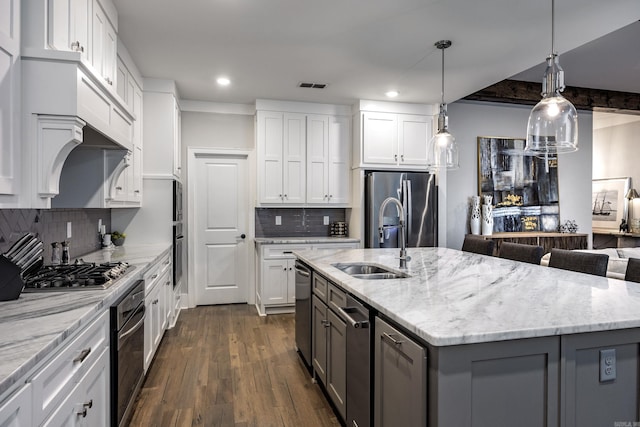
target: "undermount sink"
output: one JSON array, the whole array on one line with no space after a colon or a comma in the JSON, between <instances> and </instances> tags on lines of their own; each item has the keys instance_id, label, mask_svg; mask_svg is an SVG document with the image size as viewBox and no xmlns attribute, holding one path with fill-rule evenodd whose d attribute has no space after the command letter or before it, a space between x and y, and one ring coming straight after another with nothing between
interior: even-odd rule
<instances>
[{"instance_id":1,"label":"undermount sink","mask_svg":"<svg viewBox=\"0 0 640 427\"><path fill-rule=\"evenodd\" d=\"M362 263L337 263L332 265L336 268L353 277L365 280L398 279L411 277L407 274L391 270L377 265Z\"/></svg>"}]
</instances>

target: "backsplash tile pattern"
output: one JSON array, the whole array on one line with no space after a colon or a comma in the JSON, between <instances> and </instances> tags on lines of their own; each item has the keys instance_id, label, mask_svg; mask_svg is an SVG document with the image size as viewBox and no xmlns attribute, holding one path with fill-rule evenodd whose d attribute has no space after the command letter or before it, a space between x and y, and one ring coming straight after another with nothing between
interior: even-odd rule
<instances>
[{"instance_id":1,"label":"backsplash tile pattern","mask_svg":"<svg viewBox=\"0 0 640 427\"><path fill-rule=\"evenodd\" d=\"M324 216L329 216L329 223L340 221L345 221L346 213L344 208L256 208L255 213L255 229L256 237L325 237L330 235L330 225L323 225ZM275 217L281 215L282 225L275 225Z\"/></svg>"},{"instance_id":2,"label":"backsplash tile pattern","mask_svg":"<svg viewBox=\"0 0 640 427\"><path fill-rule=\"evenodd\" d=\"M49 210L23 209L0 209L0 253L6 252L15 241L25 233L30 232L35 233L39 239L44 242L44 256L45 264L50 263L51 255L51 243L66 240L70 241L70 252L72 260L101 248L98 233L98 220L101 219L107 230L111 232L111 209L53 209ZM66 239L66 229L68 221L72 222L72 238Z\"/></svg>"}]
</instances>

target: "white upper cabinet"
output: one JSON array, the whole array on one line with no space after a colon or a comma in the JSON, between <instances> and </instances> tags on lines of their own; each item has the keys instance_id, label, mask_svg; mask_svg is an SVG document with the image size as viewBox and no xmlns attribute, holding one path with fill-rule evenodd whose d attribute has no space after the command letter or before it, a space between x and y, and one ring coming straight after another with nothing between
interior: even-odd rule
<instances>
[{"instance_id":1,"label":"white upper cabinet","mask_svg":"<svg viewBox=\"0 0 640 427\"><path fill-rule=\"evenodd\" d=\"M350 179L351 126L349 117L341 116L309 115L307 119L307 204L349 204L351 191Z\"/></svg>"},{"instance_id":2,"label":"white upper cabinet","mask_svg":"<svg viewBox=\"0 0 640 427\"><path fill-rule=\"evenodd\" d=\"M181 112L175 94L175 83L171 81L151 79L145 79L144 84L143 104L144 166L144 174L179 179L181 175L181 133L180 129L181 123Z\"/></svg>"},{"instance_id":3,"label":"white upper cabinet","mask_svg":"<svg viewBox=\"0 0 640 427\"><path fill-rule=\"evenodd\" d=\"M105 82L115 90L114 84L115 80L117 59L117 35L115 25L103 6L102 1L94 0L92 7L92 39L91 62L98 75L103 78ZM105 6L109 4L104 2Z\"/></svg>"},{"instance_id":4,"label":"white upper cabinet","mask_svg":"<svg viewBox=\"0 0 640 427\"><path fill-rule=\"evenodd\" d=\"M0 174L0 208L7 207L19 207L20 145L20 95L21 91L20 64L20 0L5 0L0 2L0 82L0 134Z\"/></svg>"},{"instance_id":5,"label":"white upper cabinet","mask_svg":"<svg viewBox=\"0 0 640 427\"><path fill-rule=\"evenodd\" d=\"M306 166L306 123L304 114L286 113L266 111L258 111L257 116L258 177L258 183L259 203L266 204L303 204L305 200Z\"/></svg>"},{"instance_id":6,"label":"white upper cabinet","mask_svg":"<svg viewBox=\"0 0 640 427\"><path fill-rule=\"evenodd\" d=\"M426 166L426 158L427 144L432 135L432 118L428 116L371 112L363 112L362 117L362 163L366 165L383 165L403 167L410 166Z\"/></svg>"},{"instance_id":7,"label":"white upper cabinet","mask_svg":"<svg viewBox=\"0 0 640 427\"><path fill-rule=\"evenodd\" d=\"M351 186L350 161L352 141L351 134L351 107L325 104L316 104L281 101L257 100L256 107L257 191L257 205L282 205L301 206L340 205L347 206L350 202Z\"/></svg>"},{"instance_id":8,"label":"white upper cabinet","mask_svg":"<svg viewBox=\"0 0 640 427\"><path fill-rule=\"evenodd\" d=\"M88 61L91 48L90 40L91 42L92 0L66 0L54 1L52 0L48 2L48 19L49 27L47 37L49 47L55 50L80 52L83 60Z\"/></svg>"}]
</instances>

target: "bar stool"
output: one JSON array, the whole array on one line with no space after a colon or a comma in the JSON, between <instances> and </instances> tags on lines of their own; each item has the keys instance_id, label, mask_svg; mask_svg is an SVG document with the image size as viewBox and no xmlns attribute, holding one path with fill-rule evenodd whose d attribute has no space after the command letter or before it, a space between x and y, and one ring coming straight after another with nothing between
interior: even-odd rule
<instances>
[{"instance_id":1,"label":"bar stool","mask_svg":"<svg viewBox=\"0 0 640 427\"><path fill-rule=\"evenodd\" d=\"M578 272L600 276L606 276L608 260L609 256L605 254L597 254L560 249L552 249L549 261L549 267L551 267Z\"/></svg>"},{"instance_id":2,"label":"bar stool","mask_svg":"<svg viewBox=\"0 0 640 427\"><path fill-rule=\"evenodd\" d=\"M475 253L490 256L494 255L493 254L495 244L493 240L486 240L482 238L476 237L472 235L465 235L462 247L462 251Z\"/></svg>"},{"instance_id":3,"label":"bar stool","mask_svg":"<svg viewBox=\"0 0 640 427\"><path fill-rule=\"evenodd\" d=\"M540 265L540 261L543 255L543 247L534 245L521 244L509 242L502 242L500 246L499 253L499 258L501 258Z\"/></svg>"},{"instance_id":4,"label":"bar stool","mask_svg":"<svg viewBox=\"0 0 640 427\"><path fill-rule=\"evenodd\" d=\"M629 258L628 261L625 276L626 281L640 282L640 259L636 258Z\"/></svg>"}]
</instances>

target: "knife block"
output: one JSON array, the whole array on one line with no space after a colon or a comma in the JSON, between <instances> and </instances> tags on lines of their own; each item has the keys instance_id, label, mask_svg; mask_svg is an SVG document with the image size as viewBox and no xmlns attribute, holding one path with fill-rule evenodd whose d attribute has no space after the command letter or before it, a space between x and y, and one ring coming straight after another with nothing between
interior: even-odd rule
<instances>
[{"instance_id":1,"label":"knife block","mask_svg":"<svg viewBox=\"0 0 640 427\"><path fill-rule=\"evenodd\" d=\"M24 283L21 276L21 269L4 256L0 256L0 301L6 301L18 299L18 298L24 287Z\"/></svg>"}]
</instances>

